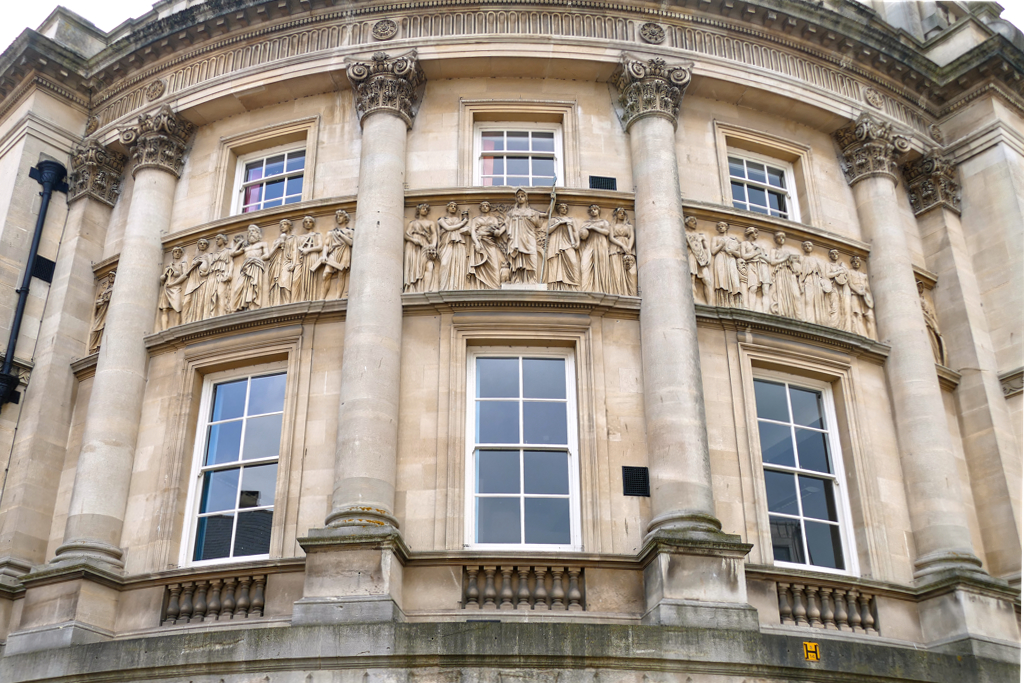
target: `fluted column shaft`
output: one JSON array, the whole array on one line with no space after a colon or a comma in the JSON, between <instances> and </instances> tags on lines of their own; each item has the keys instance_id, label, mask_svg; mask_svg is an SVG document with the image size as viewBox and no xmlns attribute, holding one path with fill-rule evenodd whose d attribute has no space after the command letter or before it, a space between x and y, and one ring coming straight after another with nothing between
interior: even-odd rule
<instances>
[{"instance_id":1,"label":"fluted column shaft","mask_svg":"<svg viewBox=\"0 0 1024 683\"><path fill-rule=\"evenodd\" d=\"M405 183L407 130L411 122L415 87L423 79L414 55L391 59L379 52L372 63L354 63L349 68L363 127L351 274L345 330L332 507L326 519L327 526L399 526L394 514L397 456L401 358ZM384 95L399 92L397 100Z\"/></svg>"},{"instance_id":2,"label":"fluted column shaft","mask_svg":"<svg viewBox=\"0 0 1024 683\"><path fill-rule=\"evenodd\" d=\"M949 568L977 570L981 563L974 555L956 462L934 359L920 302L904 229L897 218L906 199L896 185L895 156L908 148L908 142L885 125L863 118L854 125L835 134L844 152L844 171L851 185L864 238L871 244L871 287L875 297L875 314L879 337L892 347L886 366L900 449L900 456L916 550L915 575L919 577Z\"/></svg>"},{"instance_id":3,"label":"fluted column shaft","mask_svg":"<svg viewBox=\"0 0 1024 683\"><path fill-rule=\"evenodd\" d=\"M175 188L183 163L186 143L193 129L166 108L154 116L142 115L138 125L121 132L122 141L131 146L134 163L134 186L118 267L118 275L112 293L91 392L63 544L57 550L57 560L91 557L116 566L123 565L120 542L128 496L146 381L148 354L143 338L153 331L163 259L161 236L169 228Z\"/></svg>"},{"instance_id":4,"label":"fluted column shaft","mask_svg":"<svg viewBox=\"0 0 1024 683\"><path fill-rule=\"evenodd\" d=\"M625 58L616 79L629 135L635 194L637 269L642 299L640 317L647 447L650 471L652 520L647 530L718 531L722 527L715 516L697 330L679 187L678 162L675 150L675 123L683 90L690 76L684 67L668 67L660 60L639 61Z\"/></svg>"}]
</instances>

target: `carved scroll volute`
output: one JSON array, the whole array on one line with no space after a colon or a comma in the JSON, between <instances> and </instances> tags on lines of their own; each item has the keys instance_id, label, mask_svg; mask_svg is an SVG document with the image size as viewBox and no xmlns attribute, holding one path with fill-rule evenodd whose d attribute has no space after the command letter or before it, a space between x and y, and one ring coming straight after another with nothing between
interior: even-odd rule
<instances>
[{"instance_id":1,"label":"carved scroll volute","mask_svg":"<svg viewBox=\"0 0 1024 683\"><path fill-rule=\"evenodd\" d=\"M952 161L937 155L929 155L915 161L904 164L902 169L913 211L916 216L938 206L944 207L960 214L960 186L957 181L956 166Z\"/></svg>"},{"instance_id":2,"label":"carved scroll volute","mask_svg":"<svg viewBox=\"0 0 1024 683\"><path fill-rule=\"evenodd\" d=\"M108 149L94 140L88 140L81 146L77 146L72 151L69 178L68 204L84 196L90 196L111 206L115 204L119 196L121 188L121 178L126 160L124 155Z\"/></svg>"},{"instance_id":3,"label":"carved scroll volute","mask_svg":"<svg viewBox=\"0 0 1024 683\"><path fill-rule=\"evenodd\" d=\"M370 62L354 61L349 62L347 73L354 90L356 110L361 123L366 116L376 111L387 111L402 118L410 128L419 100L418 90L425 82L426 78L419 64L415 50L392 58L385 52L375 52Z\"/></svg>"},{"instance_id":4,"label":"carved scroll volute","mask_svg":"<svg viewBox=\"0 0 1024 683\"><path fill-rule=\"evenodd\" d=\"M691 79L692 64L678 64L670 65L660 58L643 60L624 53L617 69L611 78L619 93L620 117L627 132L635 121L648 116L658 116L666 118L676 125L682 97Z\"/></svg>"},{"instance_id":5,"label":"carved scroll volute","mask_svg":"<svg viewBox=\"0 0 1024 683\"><path fill-rule=\"evenodd\" d=\"M834 138L839 146L842 154L841 167L848 183L852 185L868 177L883 176L896 181L897 158L910 150L910 140L890 124L881 122L863 113L854 123L833 133Z\"/></svg>"},{"instance_id":6,"label":"carved scroll volute","mask_svg":"<svg viewBox=\"0 0 1024 683\"><path fill-rule=\"evenodd\" d=\"M133 178L141 168L159 168L180 177L187 151L188 144L196 127L189 122L177 116L166 104L154 114L143 114L139 116L138 124L119 130L120 141L131 150L131 156L133 163Z\"/></svg>"}]
</instances>

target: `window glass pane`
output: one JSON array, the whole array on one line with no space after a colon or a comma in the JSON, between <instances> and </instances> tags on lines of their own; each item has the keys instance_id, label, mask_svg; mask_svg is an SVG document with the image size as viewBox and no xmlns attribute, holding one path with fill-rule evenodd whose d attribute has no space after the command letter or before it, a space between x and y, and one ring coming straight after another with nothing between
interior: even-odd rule
<instances>
[{"instance_id":1,"label":"window glass pane","mask_svg":"<svg viewBox=\"0 0 1024 683\"><path fill-rule=\"evenodd\" d=\"M286 374L279 374L270 376L252 378L251 383L248 411L247 415L256 415L283 411Z\"/></svg>"},{"instance_id":2,"label":"window glass pane","mask_svg":"<svg viewBox=\"0 0 1024 683\"><path fill-rule=\"evenodd\" d=\"M286 182L286 195L301 195L303 183L303 179L302 175L297 177L289 178Z\"/></svg>"},{"instance_id":3,"label":"window glass pane","mask_svg":"<svg viewBox=\"0 0 1024 683\"><path fill-rule=\"evenodd\" d=\"M795 478L793 474L765 470L764 472L769 511L795 515L800 515L796 497Z\"/></svg>"},{"instance_id":4,"label":"window glass pane","mask_svg":"<svg viewBox=\"0 0 1024 683\"><path fill-rule=\"evenodd\" d=\"M525 542L529 544L554 544L567 545L571 543L570 529L569 502L568 498L526 498L524 502L525 532Z\"/></svg>"},{"instance_id":5,"label":"window glass pane","mask_svg":"<svg viewBox=\"0 0 1024 683\"><path fill-rule=\"evenodd\" d=\"M773 210L773 214L780 211L780 203L782 200L782 196L774 192L768 192L767 194L769 202L769 207Z\"/></svg>"},{"instance_id":6,"label":"window glass pane","mask_svg":"<svg viewBox=\"0 0 1024 683\"><path fill-rule=\"evenodd\" d=\"M519 451L498 451L482 450L477 452L477 493L504 493L515 494L520 492L520 464Z\"/></svg>"},{"instance_id":7,"label":"window glass pane","mask_svg":"<svg viewBox=\"0 0 1024 683\"><path fill-rule=\"evenodd\" d=\"M231 510L235 508L238 486L239 468L229 469L204 473L203 488L200 509L200 513L214 512L224 510Z\"/></svg>"},{"instance_id":8,"label":"window glass pane","mask_svg":"<svg viewBox=\"0 0 1024 683\"><path fill-rule=\"evenodd\" d=\"M831 473L825 433L797 428L796 437L799 467L820 472Z\"/></svg>"},{"instance_id":9,"label":"window glass pane","mask_svg":"<svg viewBox=\"0 0 1024 683\"><path fill-rule=\"evenodd\" d=\"M769 166L767 170L768 183L776 187L786 188L784 171Z\"/></svg>"},{"instance_id":10,"label":"window glass pane","mask_svg":"<svg viewBox=\"0 0 1024 683\"><path fill-rule=\"evenodd\" d=\"M554 132L533 132L532 136L533 144L532 148L534 151L549 152L554 152Z\"/></svg>"},{"instance_id":11,"label":"window glass pane","mask_svg":"<svg viewBox=\"0 0 1024 683\"><path fill-rule=\"evenodd\" d=\"M755 380L754 384L757 413L757 417L784 422L789 422L789 411L786 396L786 389L785 385L759 380Z\"/></svg>"},{"instance_id":12,"label":"window glass pane","mask_svg":"<svg viewBox=\"0 0 1024 683\"><path fill-rule=\"evenodd\" d=\"M486 177L482 179L482 186L493 186L496 184L500 185L502 180L501 178L494 178Z\"/></svg>"},{"instance_id":13,"label":"window glass pane","mask_svg":"<svg viewBox=\"0 0 1024 683\"><path fill-rule=\"evenodd\" d=\"M479 497L477 501L477 543L522 543L520 521L520 498L497 498Z\"/></svg>"},{"instance_id":14,"label":"window glass pane","mask_svg":"<svg viewBox=\"0 0 1024 683\"><path fill-rule=\"evenodd\" d=\"M529 133L522 131L507 131L506 138L507 149L511 151L525 151L529 150Z\"/></svg>"},{"instance_id":15,"label":"window glass pane","mask_svg":"<svg viewBox=\"0 0 1024 683\"><path fill-rule=\"evenodd\" d=\"M762 214L767 215L771 214L768 208L752 204L745 208L751 211ZM270 207L270 204L265 205Z\"/></svg>"},{"instance_id":16,"label":"window glass pane","mask_svg":"<svg viewBox=\"0 0 1024 683\"><path fill-rule=\"evenodd\" d=\"M825 427L822 417L821 392L790 387L790 396L793 414L793 422L798 425L821 429Z\"/></svg>"},{"instance_id":17,"label":"window glass pane","mask_svg":"<svg viewBox=\"0 0 1024 683\"><path fill-rule=\"evenodd\" d=\"M796 463L793 448L791 429L789 426L759 421L758 426L762 458L765 464L781 465L795 467Z\"/></svg>"},{"instance_id":18,"label":"window glass pane","mask_svg":"<svg viewBox=\"0 0 1024 683\"><path fill-rule=\"evenodd\" d=\"M261 186L254 186L246 189L245 193L244 202L246 206L246 211L251 211L258 210L258 204L260 200L260 195L262 188Z\"/></svg>"},{"instance_id":19,"label":"window glass pane","mask_svg":"<svg viewBox=\"0 0 1024 683\"><path fill-rule=\"evenodd\" d=\"M732 192L732 196L735 201L742 202L746 203L745 186L739 183L733 182L731 184Z\"/></svg>"},{"instance_id":20,"label":"window glass pane","mask_svg":"<svg viewBox=\"0 0 1024 683\"><path fill-rule=\"evenodd\" d=\"M305 152L303 151L290 153L288 156L285 171L290 172L304 169Z\"/></svg>"},{"instance_id":21,"label":"window glass pane","mask_svg":"<svg viewBox=\"0 0 1024 683\"><path fill-rule=\"evenodd\" d=\"M263 177L263 160L247 163L246 165L244 175L245 177L244 182L251 182L259 179Z\"/></svg>"},{"instance_id":22,"label":"window glass pane","mask_svg":"<svg viewBox=\"0 0 1024 683\"><path fill-rule=\"evenodd\" d=\"M748 199L751 204L751 210L756 210L755 205L762 207L767 207L767 199L766 192L762 189L751 186L747 186L748 194ZM268 198L269 196L269 184L268 187Z\"/></svg>"},{"instance_id":23,"label":"window glass pane","mask_svg":"<svg viewBox=\"0 0 1024 683\"><path fill-rule=\"evenodd\" d=\"M562 399L566 398L565 389L565 359L555 359L523 358L523 398L539 398Z\"/></svg>"},{"instance_id":24,"label":"window glass pane","mask_svg":"<svg viewBox=\"0 0 1024 683\"><path fill-rule=\"evenodd\" d=\"M477 401L477 443L520 443L519 436L519 403L515 401Z\"/></svg>"},{"instance_id":25,"label":"window glass pane","mask_svg":"<svg viewBox=\"0 0 1024 683\"><path fill-rule=\"evenodd\" d=\"M234 516L229 514L206 517L198 519L195 549L193 560L197 561L221 558L229 556L233 520Z\"/></svg>"},{"instance_id":26,"label":"window glass pane","mask_svg":"<svg viewBox=\"0 0 1024 683\"><path fill-rule=\"evenodd\" d=\"M840 569L845 569L842 555L840 535L838 526L817 522L807 521L805 524L808 548L810 556L810 564L818 566Z\"/></svg>"},{"instance_id":27,"label":"window glass pane","mask_svg":"<svg viewBox=\"0 0 1024 683\"><path fill-rule=\"evenodd\" d=\"M566 404L561 402L539 402L523 401L523 419L524 425L523 442L529 444L567 444L567 431Z\"/></svg>"},{"instance_id":28,"label":"window glass pane","mask_svg":"<svg viewBox=\"0 0 1024 683\"><path fill-rule=\"evenodd\" d=\"M554 176L554 162L553 158L535 157L532 160L532 174L535 176L541 176L550 177Z\"/></svg>"},{"instance_id":29,"label":"window glass pane","mask_svg":"<svg viewBox=\"0 0 1024 683\"><path fill-rule=\"evenodd\" d=\"M529 186L531 185L530 178L523 176L508 176L505 181L505 184L512 187Z\"/></svg>"},{"instance_id":30,"label":"window glass pane","mask_svg":"<svg viewBox=\"0 0 1024 683\"><path fill-rule=\"evenodd\" d=\"M269 550L273 511L269 510L256 510L252 511L239 513L233 555L237 557L242 556L267 554Z\"/></svg>"},{"instance_id":31,"label":"window glass pane","mask_svg":"<svg viewBox=\"0 0 1024 683\"><path fill-rule=\"evenodd\" d=\"M729 157L728 159L730 176L745 178L745 173L743 161L737 158Z\"/></svg>"},{"instance_id":32,"label":"window glass pane","mask_svg":"<svg viewBox=\"0 0 1024 683\"><path fill-rule=\"evenodd\" d=\"M266 160L265 171L265 177L268 177L280 174L284 172L284 163L285 159L284 155L277 155Z\"/></svg>"},{"instance_id":33,"label":"window glass pane","mask_svg":"<svg viewBox=\"0 0 1024 683\"><path fill-rule=\"evenodd\" d=\"M504 150L504 144L503 140L504 136L503 132L483 132L481 138L481 147L483 151L500 151Z\"/></svg>"},{"instance_id":34,"label":"window glass pane","mask_svg":"<svg viewBox=\"0 0 1024 683\"><path fill-rule=\"evenodd\" d=\"M799 484L804 516L825 520L838 521L833 491L833 482L811 477L799 476Z\"/></svg>"},{"instance_id":35,"label":"window glass pane","mask_svg":"<svg viewBox=\"0 0 1024 683\"><path fill-rule=\"evenodd\" d=\"M519 358L478 358L476 362L477 397L484 398L519 398Z\"/></svg>"},{"instance_id":36,"label":"window glass pane","mask_svg":"<svg viewBox=\"0 0 1024 683\"><path fill-rule=\"evenodd\" d=\"M212 425L209 430L205 465L212 465L235 461L239 458L242 424L242 420Z\"/></svg>"},{"instance_id":37,"label":"window glass pane","mask_svg":"<svg viewBox=\"0 0 1024 683\"><path fill-rule=\"evenodd\" d=\"M539 187L546 187L554 185L555 181L555 176L534 176L532 180L532 186Z\"/></svg>"},{"instance_id":38,"label":"window glass pane","mask_svg":"<svg viewBox=\"0 0 1024 683\"><path fill-rule=\"evenodd\" d=\"M261 507L274 505L275 496L276 480L278 464L270 464L243 468L241 489L238 508Z\"/></svg>"},{"instance_id":39,"label":"window glass pane","mask_svg":"<svg viewBox=\"0 0 1024 683\"><path fill-rule=\"evenodd\" d=\"M512 156L506 158L507 168L506 173L510 175L520 175L524 176L530 174L529 163L529 157L510 157Z\"/></svg>"},{"instance_id":40,"label":"window glass pane","mask_svg":"<svg viewBox=\"0 0 1024 683\"><path fill-rule=\"evenodd\" d=\"M242 380L216 385L214 392L214 404L211 421L217 421L239 417L243 415L246 397L247 380Z\"/></svg>"},{"instance_id":41,"label":"window glass pane","mask_svg":"<svg viewBox=\"0 0 1024 683\"><path fill-rule=\"evenodd\" d=\"M770 528L774 560L783 562L806 563L803 547L803 542L800 522L796 520L770 516Z\"/></svg>"},{"instance_id":42,"label":"window glass pane","mask_svg":"<svg viewBox=\"0 0 1024 683\"><path fill-rule=\"evenodd\" d=\"M264 187L264 199L267 203L268 207L271 200L279 199L283 197L285 182L284 180L275 181L267 183Z\"/></svg>"},{"instance_id":43,"label":"window glass pane","mask_svg":"<svg viewBox=\"0 0 1024 683\"><path fill-rule=\"evenodd\" d=\"M524 451L524 493L533 494L569 495L568 465L568 454L563 451Z\"/></svg>"},{"instance_id":44,"label":"window glass pane","mask_svg":"<svg viewBox=\"0 0 1024 683\"><path fill-rule=\"evenodd\" d=\"M767 179L764 165L756 162L747 161L747 166L748 178L753 181L761 183L767 183Z\"/></svg>"},{"instance_id":45,"label":"window glass pane","mask_svg":"<svg viewBox=\"0 0 1024 683\"><path fill-rule=\"evenodd\" d=\"M280 449L282 414L249 418L246 424L245 443L243 453L243 459L248 460L278 456Z\"/></svg>"},{"instance_id":46,"label":"window glass pane","mask_svg":"<svg viewBox=\"0 0 1024 683\"><path fill-rule=\"evenodd\" d=\"M262 208L271 208L283 205L283 199L276 199L271 201L267 201L264 203Z\"/></svg>"}]
</instances>

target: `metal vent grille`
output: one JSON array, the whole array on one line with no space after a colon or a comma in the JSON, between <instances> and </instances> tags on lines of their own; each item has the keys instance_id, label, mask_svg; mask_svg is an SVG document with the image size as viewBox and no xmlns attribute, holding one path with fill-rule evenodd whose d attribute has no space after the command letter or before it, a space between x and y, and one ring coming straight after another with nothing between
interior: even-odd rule
<instances>
[{"instance_id":1,"label":"metal vent grille","mask_svg":"<svg viewBox=\"0 0 1024 683\"><path fill-rule=\"evenodd\" d=\"M647 467L622 466L623 482L623 495L630 496L650 497L650 490L649 471Z\"/></svg>"},{"instance_id":2,"label":"metal vent grille","mask_svg":"<svg viewBox=\"0 0 1024 683\"><path fill-rule=\"evenodd\" d=\"M612 190L617 190L617 182L615 177L609 177L595 176L591 175L589 178L589 184L591 189Z\"/></svg>"}]
</instances>

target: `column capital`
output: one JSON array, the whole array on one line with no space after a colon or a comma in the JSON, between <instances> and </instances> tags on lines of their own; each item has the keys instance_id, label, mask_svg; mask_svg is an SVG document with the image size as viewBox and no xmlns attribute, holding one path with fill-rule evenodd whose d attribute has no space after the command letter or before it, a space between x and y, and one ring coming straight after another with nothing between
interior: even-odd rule
<instances>
[{"instance_id":1,"label":"column capital","mask_svg":"<svg viewBox=\"0 0 1024 683\"><path fill-rule=\"evenodd\" d=\"M121 190L121 177L127 160L125 156L107 148L94 139L89 139L72 150L70 157L68 204L86 196L92 197L111 206L115 205Z\"/></svg>"},{"instance_id":2,"label":"column capital","mask_svg":"<svg viewBox=\"0 0 1024 683\"><path fill-rule=\"evenodd\" d=\"M386 52L375 52L370 62L352 61L348 63L347 74L354 90L356 109L361 125L366 116L377 111L384 111L392 113L405 121L407 126L411 128L415 114L414 107L419 103L417 89L427 81L418 61L416 51L413 50L392 58Z\"/></svg>"},{"instance_id":3,"label":"column capital","mask_svg":"<svg viewBox=\"0 0 1024 683\"><path fill-rule=\"evenodd\" d=\"M643 59L623 53L618 67L611 79L619 94L620 117L627 132L635 121L648 116L658 116L668 119L676 126L681 99L691 79L692 63L668 64L661 58Z\"/></svg>"},{"instance_id":4,"label":"column capital","mask_svg":"<svg viewBox=\"0 0 1024 683\"><path fill-rule=\"evenodd\" d=\"M941 206L960 214L960 184L957 182L956 165L947 158L932 154L914 161L905 163L902 168L903 176L908 188L909 197L915 216L920 215L933 208Z\"/></svg>"},{"instance_id":5,"label":"column capital","mask_svg":"<svg viewBox=\"0 0 1024 683\"><path fill-rule=\"evenodd\" d=\"M910 150L910 140L891 124L879 121L866 114L862 114L855 122L834 132L833 136L842 151L841 167L848 183L852 185L868 177L883 176L896 181L897 157Z\"/></svg>"},{"instance_id":6,"label":"column capital","mask_svg":"<svg viewBox=\"0 0 1024 683\"><path fill-rule=\"evenodd\" d=\"M133 178L141 168L159 168L179 177L184 163L188 143L195 130L195 126L174 113L169 106L165 105L154 114L143 114L139 116L137 124L119 130L120 141L131 150L131 156L133 163Z\"/></svg>"}]
</instances>

